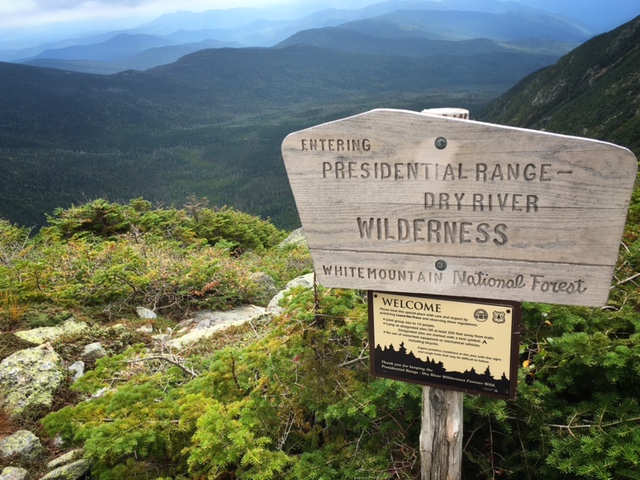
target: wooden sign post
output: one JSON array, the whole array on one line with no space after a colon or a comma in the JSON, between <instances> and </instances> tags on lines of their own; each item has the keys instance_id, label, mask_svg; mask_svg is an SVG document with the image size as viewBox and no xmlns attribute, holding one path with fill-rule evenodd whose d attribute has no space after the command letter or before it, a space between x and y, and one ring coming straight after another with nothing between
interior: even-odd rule
<instances>
[{"instance_id":1,"label":"wooden sign post","mask_svg":"<svg viewBox=\"0 0 640 480\"><path fill-rule=\"evenodd\" d=\"M385 292L427 293L431 295L591 306L606 304L637 169L636 157L627 149L604 142L440 116L441 112L419 113L401 110L379 109L293 133L284 139L281 151L320 285ZM421 455L423 480L452 480L460 477L462 450L462 393L424 386Z\"/></svg>"}]
</instances>

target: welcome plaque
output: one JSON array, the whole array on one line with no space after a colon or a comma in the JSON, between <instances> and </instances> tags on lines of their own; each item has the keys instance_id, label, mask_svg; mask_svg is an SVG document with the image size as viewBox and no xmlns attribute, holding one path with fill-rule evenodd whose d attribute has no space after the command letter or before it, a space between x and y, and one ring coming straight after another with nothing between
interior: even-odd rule
<instances>
[{"instance_id":1,"label":"welcome plaque","mask_svg":"<svg viewBox=\"0 0 640 480\"><path fill-rule=\"evenodd\" d=\"M494 302L479 300L413 295L369 291L370 368L373 375L381 377L505 399L514 399L516 395L519 333L521 310L520 304L516 302Z\"/></svg>"},{"instance_id":2,"label":"welcome plaque","mask_svg":"<svg viewBox=\"0 0 640 480\"><path fill-rule=\"evenodd\" d=\"M293 133L283 140L282 153L319 282L324 286L550 303L593 306L606 304L637 169L636 157L626 148L599 141L400 110L379 109Z\"/></svg>"}]
</instances>

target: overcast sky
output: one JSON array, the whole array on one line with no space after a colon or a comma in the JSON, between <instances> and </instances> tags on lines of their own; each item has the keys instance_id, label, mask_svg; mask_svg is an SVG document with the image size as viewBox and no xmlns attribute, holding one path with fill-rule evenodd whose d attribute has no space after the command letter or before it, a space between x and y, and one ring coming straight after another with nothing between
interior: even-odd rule
<instances>
[{"instance_id":1,"label":"overcast sky","mask_svg":"<svg viewBox=\"0 0 640 480\"><path fill-rule=\"evenodd\" d=\"M259 6L276 3L272 0L120 0L0 0L0 28L39 25L74 20L111 19L125 17L136 18L157 16L161 14L178 10L201 11L212 9L220 9L244 6ZM291 2L287 0L279 0L276 2L283 5Z\"/></svg>"}]
</instances>

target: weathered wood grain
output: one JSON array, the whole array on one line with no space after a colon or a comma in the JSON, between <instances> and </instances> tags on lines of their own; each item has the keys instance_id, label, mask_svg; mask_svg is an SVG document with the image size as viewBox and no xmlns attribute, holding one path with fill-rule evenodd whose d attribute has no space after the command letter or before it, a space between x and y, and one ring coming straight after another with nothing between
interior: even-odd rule
<instances>
[{"instance_id":1,"label":"weathered wood grain","mask_svg":"<svg viewBox=\"0 0 640 480\"><path fill-rule=\"evenodd\" d=\"M462 472L463 406L463 394L459 392L443 390L429 387L423 387L423 407L420 440L421 480L460 480Z\"/></svg>"},{"instance_id":2,"label":"weathered wood grain","mask_svg":"<svg viewBox=\"0 0 640 480\"><path fill-rule=\"evenodd\" d=\"M406 111L380 109L290 134L283 142L282 151L291 185L320 283L327 286L454 295L580 305L601 305L606 302L637 169L636 157L627 149L603 142ZM419 272L439 280L432 282L406 281L406 285L367 274L365 278L355 269ZM522 275L518 288L496 287ZM346 274L328 273L327 267L342 266L350 271ZM468 279L478 275L478 285L459 280L465 271ZM436 260L445 260L447 269L435 269Z\"/></svg>"}]
</instances>

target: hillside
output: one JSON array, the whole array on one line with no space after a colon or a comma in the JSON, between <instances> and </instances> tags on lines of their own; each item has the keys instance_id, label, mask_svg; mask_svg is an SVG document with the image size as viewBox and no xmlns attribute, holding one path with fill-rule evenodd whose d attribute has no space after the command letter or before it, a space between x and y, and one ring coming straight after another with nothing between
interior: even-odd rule
<instances>
[{"instance_id":1,"label":"hillside","mask_svg":"<svg viewBox=\"0 0 640 480\"><path fill-rule=\"evenodd\" d=\"M520 126L594 138L613 142L630 148L636 155L640 154L640 55L640 17L637 18L615 30L592 39L560 59L556 64L527 77L489 106L482 117L492 122Z\"/></svg>"},{"instance_id":2,"label":"hillside","mask_svg":"<svg viewBox=\"0 0 640 480\"><path fill-rule=\"evenodd\" d=\"M214 48L237 47L233 42L225 42L214 40L203 40L193 43L182 43L175 45L168 45L151 48L146 48L134 54L134 49L130 48L110 61L102 60L81 59L61 59L54 55L50 58L44 55L40 55L32 59L22 61L21 64L63 70L106 75L113 74L127 70L145 70L160 65L168 64L176 61L181 57L200 50ZM85 56L91 58L94 54L90 54Z\"/></svg>"},{"instance_id":3,"label":"hillside","mask_svg":"<svg viewBox=\"0 0 640 480\"><path fill-rule=\"evenodd\" d=\"M517 82L521 77L552 62L555 56L506 51L457 56L413 58L374 54L359 54L301 45L284 48L209 49L187 55L175 63L141 72L128 71L113 75L94 75L0 63L0 216L24 225L43 225L45 212L100 197L120 202L141 196L155 203L181 205L190 193L209 198L214 205L230 205L271 219L281 227L295 227L299 223L280 156L280 142L289 132L376 107L419 109L462 102L474 110Z\"/></svg>"}]
</instances>

